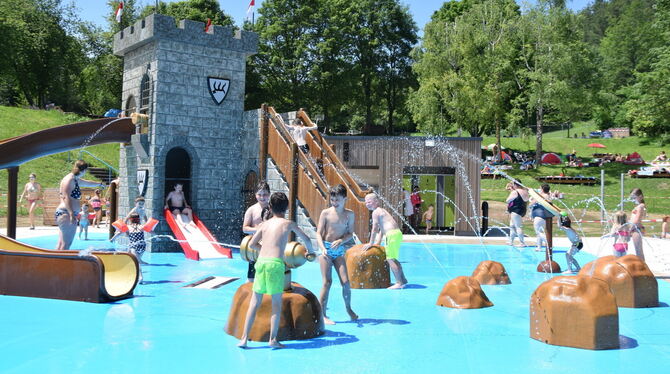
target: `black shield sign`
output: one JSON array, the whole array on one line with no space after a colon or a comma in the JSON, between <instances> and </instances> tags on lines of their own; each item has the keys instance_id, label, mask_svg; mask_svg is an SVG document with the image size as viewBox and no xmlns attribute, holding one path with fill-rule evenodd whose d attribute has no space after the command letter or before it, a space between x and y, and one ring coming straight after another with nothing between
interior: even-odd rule
<instances>
[{"instance_id":1,"label":"black shield sign","mask_svg":"<svg viewBox=\"0 0 670 374\"><path fill-rule=\"evenodd\" d=\"M212 98L217 105L221 104L226 97L229 89L230 84L230 80L221 78L212 77L208 77L208 90Z\"/></svg>"},{"instance_id":2,"label":"black shield sign","mask_svg":"<svg viewBox=\"0 0 670 374\"><path fill-rule=\"evenodd\" d=\"M144 169L138 169L137 172L137 179L139 192L140 196L144 196L148 182L148 170Z\"/></svg>"}]
</instances>

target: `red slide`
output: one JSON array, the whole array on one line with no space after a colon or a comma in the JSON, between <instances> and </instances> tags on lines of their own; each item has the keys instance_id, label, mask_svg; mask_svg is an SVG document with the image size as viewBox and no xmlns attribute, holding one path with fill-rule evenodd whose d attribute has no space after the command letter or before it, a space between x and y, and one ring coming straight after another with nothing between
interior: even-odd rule
<instances>
[{"instance_id":1,"label":"red slide","mask_svg":"<svg viewBox=\"0 0 670 374\"><path fill-rule=\"evenodd\" d=\"M194 212L193 215L193 223L186 224L176 219L170 211L166 209L164 213L167 222L176 238L179 242L184 251L186 258L194 260L218 258L232 258L232 252L230 248L222 247Z\"/></svg>"}]
</instances>

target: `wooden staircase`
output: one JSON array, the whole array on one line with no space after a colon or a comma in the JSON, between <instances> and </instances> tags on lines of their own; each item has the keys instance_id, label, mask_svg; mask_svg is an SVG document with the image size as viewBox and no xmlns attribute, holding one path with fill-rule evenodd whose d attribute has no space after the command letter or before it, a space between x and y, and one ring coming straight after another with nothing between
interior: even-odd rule
<instances>
[{"instance_id":1,"label":"wooden staircase","mask_svg":"<svg viewBox=\"0 0 670 374\"><path fill-rule=\"evenodd\" d=\"M370 212L365 205L364 200L365 195L372 191L362 190L341 162L332 149L317 131L310 131L306 138L310 151L308 156L301 152L284 123L283 119L275 112L274 108L264 105L261 109L261 140L260 151L261 179L265 179L267 175L267 158L271 157L278 169L284 176L289 186L289 219L296 220L297 200L304 206L313 222L317 222L321 211L329 206L329 188L341 183L348 189L348 197L346 207L354 212L356 218L355 223L355 232L364 243L368 240L370 231ZM297 115L308 126L314 125L304 110L300 110Z\"/></svg>"},{"instance_id":2,"label":"wooden staircase","mask_svg":"<svg viewBox=\"0 0 670 374\"><path fill-rule=\"evenodd\" d=\"M112 170L108 168L90 167L87 169L90 175L100 180L108 186L112 180L116 179L116 173Z\"/></svg>"}]
</instances>

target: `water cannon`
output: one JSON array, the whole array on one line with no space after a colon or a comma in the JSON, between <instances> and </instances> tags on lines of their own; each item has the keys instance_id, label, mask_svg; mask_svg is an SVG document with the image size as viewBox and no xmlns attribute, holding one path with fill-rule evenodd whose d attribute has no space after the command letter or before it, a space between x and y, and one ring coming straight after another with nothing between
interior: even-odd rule
<instances>
[{"instance_id":1,"label":"water cannon","mask_svg":"<svg viewBox=\"0 0 670 374\"><path fill-rule=\"evenodd\" d=\"M287 269L295 269L305 264L305 262L313 262L316 258L316 254L308 252L305 246L298 242L293 241L286 244L284 255L284 262ZM240 256L243 260L248 262L255 261L258 259L259 252L249 247L249 243L252 237L250 234L243 239L240 245Z\"/></svg>"}]
</instances>

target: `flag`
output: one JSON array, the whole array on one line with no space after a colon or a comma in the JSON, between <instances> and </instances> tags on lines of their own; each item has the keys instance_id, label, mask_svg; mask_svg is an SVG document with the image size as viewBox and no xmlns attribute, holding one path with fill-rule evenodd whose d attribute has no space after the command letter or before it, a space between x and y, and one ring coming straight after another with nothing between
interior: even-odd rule
<instances>
[{"instance_id":1,"label":"flag","mask_svg":"<svg viewBox=\"0 0 670 374\"><path fill-rule=\"evenodd\" d=\"M124 1L120 1L115 14L116 21L119 23L121 22L121 18L123 13Z\"/></svg>"},{"instance_id":2,"label":"flag","mask_svg":"<svg viewBox=\"0 0 670 374\"><path fill-rule=\"evenodd\" d=\"M255 4L255 0L251 0L248 7L247 12L247 19L252 19L253 15L253 12Z\"/></svg>"},{"instance_id":3,"label":"flag","mask_svg":"<svg viewBox=\"0 0 670 374\"><path fill-rule=\"evenodd\" d=\"M213 28L213 26L210 18L207 18L207 20L204 31L207 33L211 33Z\"/></svg>"}]
</instances>

